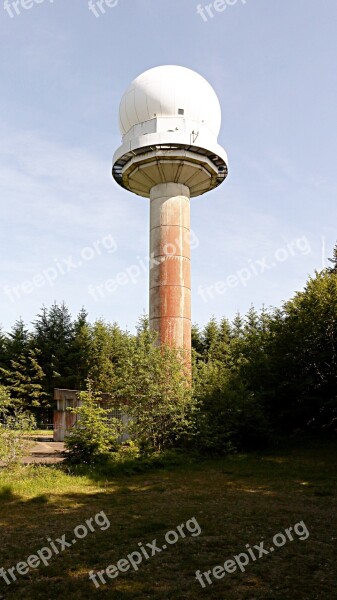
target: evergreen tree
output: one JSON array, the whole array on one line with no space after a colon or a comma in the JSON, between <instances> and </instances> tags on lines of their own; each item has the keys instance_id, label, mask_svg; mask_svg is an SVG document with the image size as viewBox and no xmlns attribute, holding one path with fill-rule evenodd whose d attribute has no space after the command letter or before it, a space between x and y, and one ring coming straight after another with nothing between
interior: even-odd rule
<instances>
[{"instance_id":1,"label":"evergreen tree","mask_svg":"<svg viewBox=\"0 0 337 600\"><path fill-rule=\"evenodd\" d=\"M48 311L44 306L34 323L33 340L35 345L41 352L41 366L45 374L45 390L51 402L52 401L54 387L67 388L71 387L73 377L71 359L71 352L74 335L73 325L70 312L63 302L60 306L54 303Z\"/></svg>"},{"instance_id":2,"label":"evergreen tree","mask_svg":"<svg viewBox=\"0 0 337 600\"><path fill-rule=\"evenodd\" d=\"M333 250L333 257L328 259L333 265L333 266L328 268L328 271L331 273L337 273L337 242Z\"/></svg>"},{"instance_id":3,"label":"evergreen tree","mask_svg":"<svg viewBox=\"0 0 337 600\"><path fill-rule=\"evenodd\" d=\"M204 345L203 343L202 334L197 324L193 324L191 330L191 340L192 348L196 353L196 357L199 359L204 353Z\"/></svg>"},{"instance_id":4,"label":"evergreen tree","mask_svg":"<svg viewBox=\"0 0 337 600\"><path fill-rule=\"evenodd\" d=\"M232 323L231 328L231 337L235 339L242 339L244 335L244 322L242 317L240 313L237 313Z\"/></svg>"},{"instance_id":5,"label":"evergreen tree","mask_svg":"<svg viewBox=\"0 0 337 600\"><path fill-rule=\"evenodd\" d=\"M308 279L305 290L296 294L294 298L285 304L282 311L278 312L272 323L271 364L272 383L275 390L274 398L270 408L273 417L283 431L311 427L319 428L332 426L337 416L337 274L325 270Z\"/></svg>"},{"instance_id":6,"label":"evergreen tree","mask_svg":"<svg viewBox=\"0 0 337 600\"><path fill-rule=\"evenodd\" d=\"M46 394L43 390L43 384L44 374L39 362L39 350L29 349L26 355L22 354L15 360L11 360L11 368L7 369L1 368L2 378L16 406L26 409L30 409L43 406L46 406Z\"/></svg>"},{"instance_id":7,"label":"evergreen tree","mask_svg":"<svg viewBox=\"0 0 337 600\"><path fill-rule=\"evenodd\" d=\"M213 351L213 355L215 359L221 360L226 366L228 363L230 353L231 333L231 329L229 321L225 318L222 318L220 322L219 328L218 341L216 347Z\"/></svg>"},{"instance_id":8,"label":"evergreen tree","mask_svg":"<svg viewBox=\"0 0 337 600\"><path fill-rule=\"evenodd\" d=\"M202 333L202 337L204 349L204 353L208 358L216 348L219 340L219 327L214 315L205 326Z\"/></svg>"},{"instance_id":9,"label":"evergreen tree","mask_svg":"<svg viewBox=\"0 0 337 600\"><path fill-rule=\"evenodd\" d=\"M123 333L117 324L107 324L102 320L98 320L90 327L89 334L90 338L89 345L89 376L93 383L94 390L106 392L116 377L116 366L119 362L126 341L128 337L128 333Z\"/></svg>"},{"instance_id":10,"label":"evergreen tree","mask_svg":"<svg viewBox=\"0 0 337 600\"><path fill-rule=\"evenodd\" d=\"M2 329L1 327L0 329L0 367L4 367L8 364L7 355L7 338Z\"/></svg>"},{"instance_id":11,"label":"evergreen tree","mask_svg":"<svg viewBox=\"0 0 337 600\"><path fill-rule=\"evenodd\" d=\"M31 341L29 333L22 319L20 317L15 323L11 331L7 336L5 340L5 365L9 367L12 360L17 360L19 356L27 356Z\"/></svg>"},{"instance_id":12,"label":"evergreen tree","mask_svg":"<svg viewBox=\"0 0 337 600\"><path fill-rule=\"evenodd\" d=\"M70 385L72 389L80 390L84 390L89 375L90 361L90 327L87 318L88 314L83 307L73 325L73 338L70 346L69 357L69 362L71 369L71 380Z\"/></svg>"}]
</instances>

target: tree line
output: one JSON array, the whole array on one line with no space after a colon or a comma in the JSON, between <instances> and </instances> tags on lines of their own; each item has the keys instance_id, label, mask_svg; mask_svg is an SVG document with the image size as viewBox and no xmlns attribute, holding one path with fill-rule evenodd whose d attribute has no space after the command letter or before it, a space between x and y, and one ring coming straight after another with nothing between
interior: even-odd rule
<instances>
[{"instance_id":1,"label":"tree line","mask_svg":"<svg viewBox=\"0 0 337 600\"><path fill-rule=\"evenodd\" d=\"M255 448L265 445L276 436L288 435L296 431L335 431L337 415L337 245L330 266L310 277L304 288L280 308L256 311L253 306L244 317L238 313L231 323L226 317L219 321L212 317L203 329L194 324L192 331L192 387L186 384L186 376L181 367L181 360L172 349L157 348L146 317L140 319L136 334L121 330L117 323L108 323L102 320L90 323L84 307L74 320L66 305L54 303L50 308L43 307L30 330L20 318L9 333L0 334L0 383L10 395L13 405L29 411L41 422L52 419L54 387L85 390L89 379L91 393L109 392L116 407L121 406L137 420L137 434L142 444L158 449L177 444L192 444L203 450L221 452L236 448Z\"/></svg>"}]
</instances>

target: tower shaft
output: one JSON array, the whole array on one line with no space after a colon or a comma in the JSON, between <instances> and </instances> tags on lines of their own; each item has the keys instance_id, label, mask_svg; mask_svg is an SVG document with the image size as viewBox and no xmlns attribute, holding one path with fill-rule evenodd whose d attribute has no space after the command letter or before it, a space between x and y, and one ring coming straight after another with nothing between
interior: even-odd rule
<instances>
[{"instance_id":1,"label":"tower shaft","mask_svg":"<svg viewBox=\"0 0 337 600\"><path fill-rule=\"evenodd\" d=\"M150 197L150 328L158 332L158 341L190 352L191 348L191 280L190 257L190 191L187 186L177 183L161 183L151 188Z\"/></svg>"}]
</instances>

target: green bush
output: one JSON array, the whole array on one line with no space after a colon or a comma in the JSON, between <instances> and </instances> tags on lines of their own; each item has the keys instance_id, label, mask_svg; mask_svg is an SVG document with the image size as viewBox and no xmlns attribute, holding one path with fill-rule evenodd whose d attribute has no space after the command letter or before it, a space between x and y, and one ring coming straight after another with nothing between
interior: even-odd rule
<instances>
[{"instance_id":1,"label":"green bush","mask_svg":"<svg viewBox=\"0 0 337 600\"><path fill-rule=\"evenodd\" d=\"M198 392L198 411L196 416L197 434L195 441L198 450L214 453L227 453L238 450L247 450L260 449L270 442L271 429L261 404L254 394L248 390L245 384L238 375L231 374L219 364L209 364L202 367L202 377Z\"/></svg>"},{"instance_id":2,"label":"green bush","mask_svg":"<svg viewBox=\"0 0 337 600\"><path fill-rule=\"evenodd\" d=\"M117 451L120 445L118 440L122 432L122 425L120 419L110 418L110 409L100 407L101 394L92 390L91 382L89 380L86 392L79 392L79 399L81 404L78 408L68 409L78 417L76 426L74 426L65 442L67 453L67 461L74 464L84 463L85 464L94 464L99 462L103 462L111 458L113 452Z\"/></svg>"},{"instance_id":3,"label":"green bush","mask_svg":"<svg viewBox=\"0 0 337 600\"><path fill-rule=\"evenodd\" d=\"M6 468L12 468L18 465L22 457L28 452L32 442L30 438L36 426L35 418L28 412L14 406L13 401L5 387L0 386L0 459Z\"/></svg>"}]
</instances>

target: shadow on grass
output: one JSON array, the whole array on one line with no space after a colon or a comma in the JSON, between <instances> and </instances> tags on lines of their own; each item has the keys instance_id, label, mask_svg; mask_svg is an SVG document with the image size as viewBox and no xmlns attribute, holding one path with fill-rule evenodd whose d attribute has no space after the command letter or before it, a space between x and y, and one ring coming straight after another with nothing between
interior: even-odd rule
<instances>
[{"instance_id":1,"label":"shadow on grass","mask_svg":"<svg viewBox=\"0 0 337 600\"><path fill-rule=\"evenodd\" d=\"M333 538L337 536L337 527L331 518L335 507L336 482L331 483L336 463L336 446L320 444L275 455L241 455L218 459L199 461L196 456L171 455L141 464L130 461L125 464L97 468L56 466L26 467L11 476L0 478L0 498L1 566L8 569L64 535L71 546L52 556L49 565L33 569L9 585L0 579L0 596L7 599L55 600L71 594L73 600L100 597L120 600L137 598L187 600L202 598L237 600L248 598L282 600L296 598L300 600L328 597L335 580L335 549ZM308 540L287 545L272 557L250 564L247 573L235 573L203 590L195 580L195 571L210 569L244 550L247 543L253 545L300 521L304 520L310 532ZM137 571L131 569L97 589L88 577L90 571L102 570L139 549L139 542L145 545L155 540L162 548L165 533L192 518L196 518L201 528L200 536L188 536L142 563ZM111 525L104 531L98 526L73 545L75 528L103 511Z\"/></svg>"},{"instance_id":2,"label":"shadow on grass","mask_svg":"<svg viewBox=\"0 0 337 600\"><path fill-rule=\"evenodd\" d=\"M0 502L3 503L11 503L15 501L20 501L20 497L14 494L11 486L7 485L4 485L0 490Z\"/></svg>"}]
</instances>

